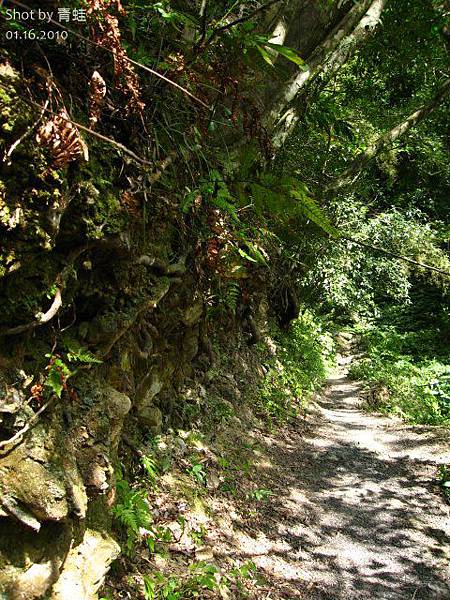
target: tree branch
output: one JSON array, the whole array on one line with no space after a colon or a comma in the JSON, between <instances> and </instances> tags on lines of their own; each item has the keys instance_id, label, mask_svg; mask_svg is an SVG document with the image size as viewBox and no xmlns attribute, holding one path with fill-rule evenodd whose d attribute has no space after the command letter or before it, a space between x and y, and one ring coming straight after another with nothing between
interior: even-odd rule
<instances>
[{"instance_id":1,"label":"tree branch","mask_svg":"<svg viewBox=\"0 0 450 600\"><path fill-rule=\"evenodd\" d=\"M420 262L405 256L368 243L361 241L349 236L345 235L340 235L338 239L343 239L351 242L373 251L378 252L387 256L393 257L413 265L418 266L427 270L430 270L446 276L450 278L450 272L445 271L437 267Z\"/></svg>"},{"instance_id":2,"label":"tree branch","mask_svg":"<svg viewBox=\"0 0 450 600\"><path fill-rule=\"evenodd\" d=\"M35 314L36 320L26 324L21 325L1 331L0 332L0 336L5 336L16 335L36 328L37 327L49 322L57 313L63 304L62 299L62 292L65 288L74 263L79 256L89 249L86 245L74 251L69 257L68 262L62 271L56 278L56 290L54 298L50 307L45 313L39 313Z\"/></svg>"},{"instance_id":3,"label":"tree branch","mask_svg":"<svg viewBox=\"0 0 450 600\"><path fill-rule=\"evenodd\" d=\"M35 122L27 128L27 129L10 147L8 151L4 155L3 160L7 165L11 164L10 158L15 149L33 132L42 119L47 109L49 103L49 99L47 99L43 107L39 116Z\"/></svg>"},{"instance_id":4,"label":"tree branch","mask_svg":"<svg viewBox=\"0 0 450 600\"><path fill-rule=\"evenodd\" d=\"M54 401L55 397L53 396L50 400L45 403L37 412L32 415L25 425L10 438L6 440L0 442L0 455L4 455L7 451L3 450L13 445L17 442L21 441L21 437L31 428L38 419L41 414L47 409L50 404Z\"/></svg>"},{"instance_id":5,"label":"tree branch","mask_svg":"<svg viewBox=\"0 0 450 600\"><path fill-rule=\"evenodd\" d=\"M139 163L146 165L151 165L154 164L139 156L122 144L113 139L103 135L69 118L66 120L85 132L119 149ZM45 106L43 108L40 104L29 98L25 98L22 94L20 98L29 105L40 109L45 113L50 114L55 117L57 113ZM0 83L0 88L7 89L4 85Z\"/></svg>"},{"instance_id":6,"label":"tree branch","mask_svg":"<svg viewBox=\"0 0 450 600\"><path fill-rule=\"evenodd\" d=\"M363 152L358 155L348 169L332 180L325 190L325 193L334 193L347 184L358 174L384 149L392 144L409 130L423 120L440 105L450 91L450 78L448 78L438 90L429 103L423 106L410 115L402 122L380 137Z\"/></svg>"},{"instance_id":7,"label":"tree branch","mask_svg":"<svg viewBox=\"0 0 450 600\"><path fill-rule=\"evenodd\" d=\"M198 47L209 45L216 36L221 33L241 23L246 22L254 17L260 13L268 9L283 0L272 0L262 5L248 14L224 25L215 28L204 44L203 43L203 39L199 42Z\"/></svg>"}]
</instances>

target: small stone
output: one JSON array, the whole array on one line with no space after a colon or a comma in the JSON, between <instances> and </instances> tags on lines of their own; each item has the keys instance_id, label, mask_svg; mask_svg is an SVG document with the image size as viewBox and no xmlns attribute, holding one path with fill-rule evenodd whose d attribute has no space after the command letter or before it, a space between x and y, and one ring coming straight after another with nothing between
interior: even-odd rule
<instances>
[{"instance_id":1,"label":"small stone","mask_svg":"<svg viewBox=\"0 0 450 600\"><path fill-rule=\"evenodd\" d=\"M204 562L210 562L214 560L214 554L211 548L203 547L204 548L197 549L195 553L196 560Z\"/></svg>"},{"instance_id":2,"label":"small stone","mask_svg":"<svg viewBox=\"0 0 450 600\"><path fill-rule=\"evenodd\" d=\"M21 575L14 583L14 600L31 600L36 598L40 598L44 595L55 580L57 576L57 571L53 568L52 561L47 561L49 562L39 564L39 563L34 564Z\"/></svg>"},{"instance_id":3,"label":"small stone","mask_svg":"<svg viewBox=\"0 0 450 600\"><path fill-rule=\"evenodd\" d=\"M129 411L131 407L131 401L129 397L125 394L118 391L111 387L108 391L108 411L109 415L112 420L122 420Z\"/></svg>"},{"instance_id":4,"label":"small stone","mask_svg":"<svg viewBox=\"0 0 450 600\"><path fill-rule=\"evenodd\" d=\"M108 479L107 475L104 469L96 462L92 467L86 479L86 484L95 488L102 492L107 490L109 488Z\"/></svg>"},{"instance_id":5,"label":"small stone","mask_svg":"<svg viewBox=\"0 0 450 600\"><path fill-rule=\"evenodd\" d=\"M179 437L175 438L175 443L178 447L180 450L185 451L187 447L187 446L183 439Z\"/></svg>"},{"instance_id":6,"label":"small stone","mask_svg":"<svg viewBox=\"0 0 450 600\"><path fill-rule=\"evenodd\" d=\"M146 427L150 429L153 434L159 433L162 423L162 413L160 409L154 406L144 406L138 413L138 417L141 424Z\"/></svg>"},{"instance_id":7,"label":"small stone","mask_svg":"<svg viewBox=\"0 0 450 600\"><path fill-rule=\"evenodd\" d=\"M214 473L212 472L208 474L207 480L207 484L209 488L213 489L217 489L220 485L220 481L219 477Z\"/></svg>"}]
</instances>

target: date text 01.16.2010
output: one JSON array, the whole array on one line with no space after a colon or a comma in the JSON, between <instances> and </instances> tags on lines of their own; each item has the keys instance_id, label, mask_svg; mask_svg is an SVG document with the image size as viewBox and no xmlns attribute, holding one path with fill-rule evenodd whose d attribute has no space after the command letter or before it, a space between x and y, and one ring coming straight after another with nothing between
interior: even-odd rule
<instances>
[{"instance_id":1,"label":"date text 01.16.2010","mask_svg":"<svg viewBox=\"0 0 450 600\"><path fill-rule=\"evenodd\" d=\"M68 31L43 30L29 29L24 31L14 30L9 30L5 32L5 36L7 40L66 40L68 37Z\"/></svg>"}]
</instances>

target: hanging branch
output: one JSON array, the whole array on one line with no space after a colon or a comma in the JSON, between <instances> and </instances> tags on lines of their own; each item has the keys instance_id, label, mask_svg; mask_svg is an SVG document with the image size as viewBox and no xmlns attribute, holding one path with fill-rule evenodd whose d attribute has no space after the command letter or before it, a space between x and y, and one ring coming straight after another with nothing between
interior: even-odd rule
<instances>
[{"instance_id":1,"label":"hanging branch","mask_svg":"<svg viewBox=\"0 0 450 600\"><path fill-rule=\"evenodd\" d=\"M272 0L267 3L262 5L256 9L246 15L228 23L224 25L215 28L205 42L206 26L204 30L203 29L202 37L196 45L196 48L209 45L217 35L237 25L252 19L260 13L268 9L272 6L284 0Z\"/></svg>"},{"instance_id":2,"label":"hanging branch","mask_svg":"<svg viewBox=\"0 0 450 600\"><path fill-rule=\"evenodd\" d=\"M25 132L11 145L8 151L4 154L3 161L4 162L9 165L11 163L10 158L12 154L19 145L34 131L41 121L47 110L49 103L49 99L47 99L43 107L39 116L35 122L29 126Z\"/></svg>"},{"instance_id":3,"label":"hanging branch","mask_svg":"<svg viewBox=\"0 0 450 600\"><path fill-rule=\"evenodd\" d=\"M24 434L28 432L32 426L36 423L42 413L52 404L55 399L54 395L50 400L45 403L37 412L32 415L25 425L10 438L6 440L0 441L0 455L4 456L6 453L5 448L7 449L16 443L20 442Z\"/></svg>"},{"instance_id":4,"label":"hanging branch","mask_svg":"<svg viewBox=\"0 0 450 600\"><path fill-rule=\"evenodd\" d=\"M66 266L56 278L56 291L50 308L44 313L37 313L34 321L1 331L0 330L0 335L5 336L15 335L29 331L48 322L55 317L62 305L62 293L65 288L74 264L78 257L89 249L86 245L77 249L69 256Z\"/></svg>"},{"instance_id":5,"label":"hanging branch","mask_svg":"<svg viewBox=\"0 0 450 600\"><path fill-rule=\"evenodd\" d=\"M129 156L138 163L146 165L150 165L154 164L139 156L122 144L111 138L103 135L69 118L65 119L76 127L89 134L119 149ZM53 116L58 115L54 111L46 107L46 105L43 107L38 103L22 95L17 94L24 102L31 106L41 109L43 113L47 113ZM0 88L6 89L4 85L0 83Z\"/></svg>"},{"instance_id":6,"label":"hanging branch","mask_svg":"<svg viewBox=\"0 0 450 600\"><path fill-rule=\"evenodd\" d=\"M437 267L420 262L405 256L368 243L359 240L354 238L347 235L341 234L338 238L346 240L368 249L377 252L381 253L387 256L393 257L413 265L429 270L433 271L450 278L450 272L445 271Z\"/></svg>"}]
</instances>

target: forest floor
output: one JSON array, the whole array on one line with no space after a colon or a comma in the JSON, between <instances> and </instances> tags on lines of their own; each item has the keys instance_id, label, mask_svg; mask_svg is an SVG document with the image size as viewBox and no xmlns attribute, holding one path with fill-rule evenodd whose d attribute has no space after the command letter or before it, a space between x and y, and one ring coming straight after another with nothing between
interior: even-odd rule
<instances>
[{"instance_id":1,"label":"forest floor","mask_svg":"<svg viewBox=\"0 0 450 600\"><path fill-rule=\"evenodd\" d=\"M450 464L450 432L444 427L409 426L394 418L365 412L362 385L347 378L343 365L319 397L302 413L285 426L270 432L246 420L243 407L240 420L234 420L210 442L177 438L168 451L169 438L161 445L171 458L172 468L160 479L154 501L154 517L175 534L178 542L169 544L165 555L155 552L150 560L144 546L131 562L123 561L108 582L109 598L134 598L133 580L142 581L142 575L160 572L181 582L194 564L213 564L228 577L236 567L254 563L257 575L229 584L220 590L199 590L201 598L268 600L294 599L327 600L448 600L450 596L450 506L446 503L437 479L438 464ZM188 468L194 461L201 465L201 482L194 483ZM175 598L193 597L181 594ZM180 530L180 514L184 524Z\"/></svg>"},{"instance_id":2,"label":"forest floor","mask_svg":"<svg viewBox=\"0 0 450 600\"><path fill-rule=\"evenodd\" d=\"M266 470L264 482L275 494L252 522L244 524L241 530L235 526L224 552L232 551L243 560L253 560L268 583L267 592L261 598L271 599L292 598L324 599L381 599L425 600L450 598L449 556L450 528L449 507L440 496L436 480L437 464L450 462L449 432L442 428L404 425L398 420L364 412L360 385L341 373L333 380L305 419L266 439Z\"/></svg>"}]
</instances>

